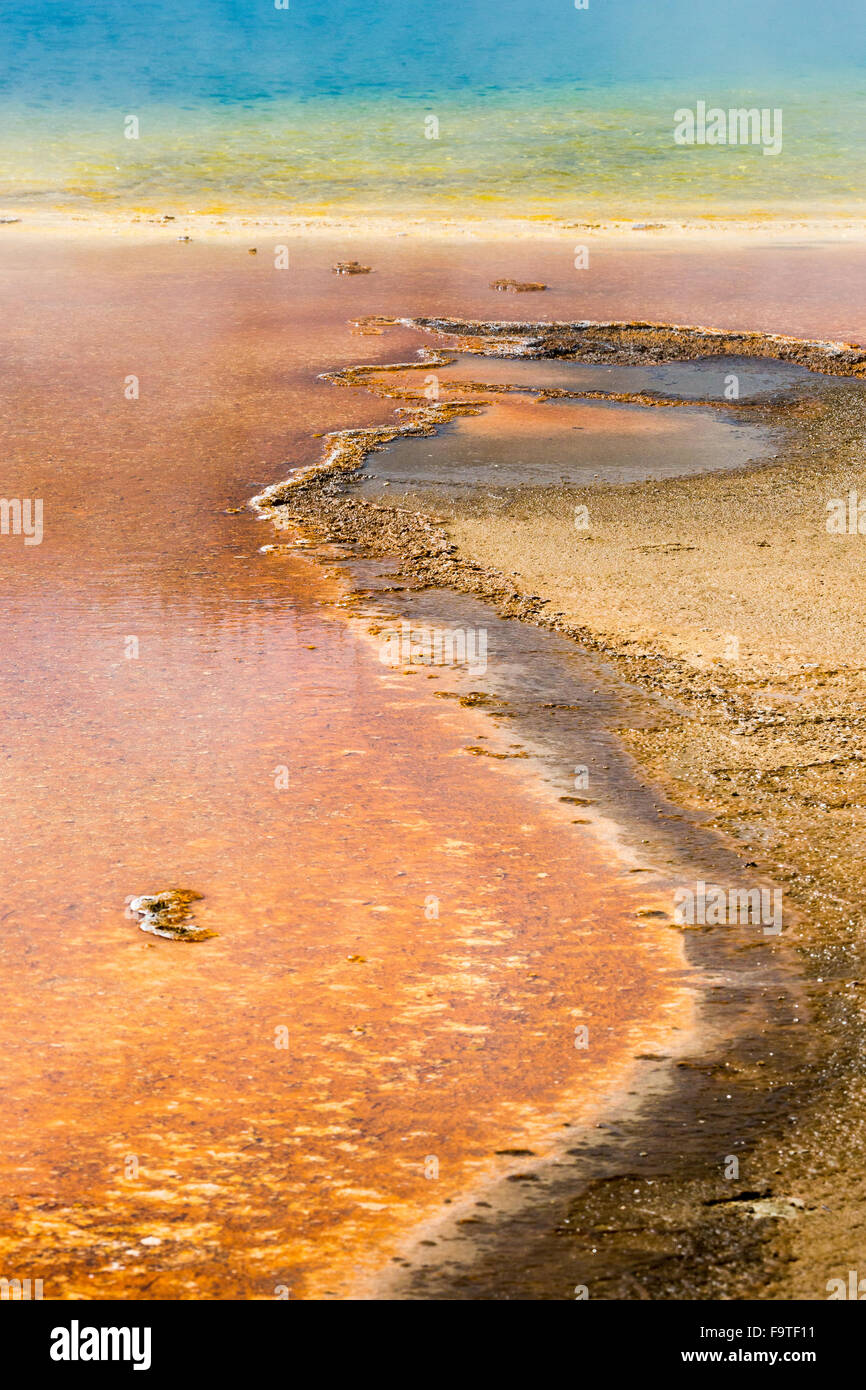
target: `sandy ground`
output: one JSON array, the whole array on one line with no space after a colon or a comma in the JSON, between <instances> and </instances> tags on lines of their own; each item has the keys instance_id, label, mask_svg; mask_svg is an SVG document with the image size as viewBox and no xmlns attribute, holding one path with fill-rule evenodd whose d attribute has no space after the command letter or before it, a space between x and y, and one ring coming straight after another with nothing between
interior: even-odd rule
<instances>
[{"instance_id":1,"label":"sandy ground","mask_svg":"<svg viewBox=\"0 0 866 1390\"><path fill-rule=\"evenodd\" d=\"M807 441L783 451L783 461L761 471L599 491L591 497L591 531L581 540L573 530L573 497L525 499L491 522L463 516L452 526L452 537L472 560L519 571L521 586L550 599L569 623L584 629L640 682L676 699L688 713L650 732L622 733L646 770L670 789L675 799L702 812L746 849L759 867L781 882L802 912L801 937L818 993L835 993L851 1065L810 1136L780 1150L774 1171L811 1199L809 1218L778 1233L795 1258L783 1280L784 1296L821 1297L823 1264L828 1280L861 1261L866 1193L862 1177L865 1097L857 1063L862 992L862 928L866 899L862 844L866 797L862 612L866 598L861 535L827 534L827 501L866 490L862 443L866 422L866 397L843 398L809 429Z\"/></svg>"},{"instance_id":2,"label":"sandy ground","mask_svg":"<svg viewBox=\"0 0 866 1390\"><path fill-rule=\"evenodd\" d=\"M812 1122L812 1131L767 1154L767 1178L802 1194L810 1206L807 1219L781 1223L775 1239L792 1257L777 1287L781 1297L821 1297L827 1280L859 1267L866 1233L866 1185L863 1174L866 1099L859 1067L866 879L861 851L866 803L866 680L861 613L866 602L862 535L827 533L828 501L866 491L863 437L866 430L866 397L839 394L799 444L784 448L781 461L760 471L594 491L590 504L591 530L581 538L572 525L576 495L527 497L492 519L462 515L450 528L452 537L471 560L519 573L521 587L545 597L637 681L675 699L687 712L650 732L622 730L622 735L649 774L740 844L801 910L798 931L820 1008L834 1008L839 1075Z\"/></svg>"},{"instance_id":3,"label":"sandy ground","mask_svg":"<svg viewBox=\"0 0 866 1390\"><path fill-rule=\"evenodd\" d=\"M156 205L80 211L17 203L0 209L0 224L40 239L114 239L139 244L172 236L212 242L248 241L252 232L260 237L300 234L306 238L345 236L376 240L407 239L411 241L477 241L484 244L528 242L537 247L571 234L590 238L592 244L624 245L700 243L782 246L810 241L857 244L862 241L866 219L861 211L848 216L817 212L808 205L785 216L764 217L731 209L717 214L694 214L650 222L641 217L572 221L561 215L495 217L487 214L450 216L408 211L390 214L377 209L338 212L290 211L278 216L270 209L216 213L168 212Z\"/></svg>"}]
</instances>

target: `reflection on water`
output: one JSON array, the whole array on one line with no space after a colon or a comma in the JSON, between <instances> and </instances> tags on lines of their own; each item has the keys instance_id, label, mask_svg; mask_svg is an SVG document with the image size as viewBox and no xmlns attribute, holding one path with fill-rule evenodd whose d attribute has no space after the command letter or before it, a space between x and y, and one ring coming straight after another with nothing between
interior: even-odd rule
<instances>
[{"instance_id":1,"label":"reflection on water","mask_svg":"<svg viewBox=\"0 0 866 1390\"><path fill-rule=\"evenodd\" d=\"M426 492L444 498L488 493L490 489L600 482L625 483L740 467L771 452L772 438L769 430L719 417L717 412L694 410L667 410L594 402L550 401L540 405L522 398L500 398L483 414L459 418L428 439L401 438L370 458L364 466L364 497L388 495L395 500Z\"/></svg>"}]
</instances>

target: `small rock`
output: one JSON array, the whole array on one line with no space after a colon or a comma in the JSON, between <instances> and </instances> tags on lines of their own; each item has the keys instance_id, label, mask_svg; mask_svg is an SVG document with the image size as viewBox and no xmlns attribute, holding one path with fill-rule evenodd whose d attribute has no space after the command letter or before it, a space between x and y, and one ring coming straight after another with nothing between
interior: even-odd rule
<instances>
[{"instance_id":1,"label":"small rock","mask_svg":"<svg viewBox=\"0 0 866 1390\"><path fill-rule=\"evenodd\" d=\"M343 275L353 275L371 273L371 267L363 265L357 261L349 261L345 262L338 262L333 267L333 273Z\"/></svg>"},{"instance_id":2,"label":"small rock","mask_svg":"<svg viewBox=\"0 0 866 1390\"><path fill-rule=\"evenodd\" d=\"M546 290L547 284L539 282L522 282L507 278L501 278L490 283L490 288L496 290L516 293L535 292Z\"/></svg>"},{"instance_id":3,"label":"small rock","mask_svg":"<svg viewBox=\"0 0 866 1390\"><path fill-rule=\"evenodd\" d=\"M805 1209L805 1204L802 1199L795 1197L768 1197L737 1204L745 1213L754 1218L772 1218L788 1220L792 1220Z\"/></svg>"},{"instance_id":4,"label":"small rock","mask_svg":"<svg viewBox=\"0 0 866 1390\"><path fill-rule=\"evenodd\" d=\"M202 895L193 890L173 889L150 895L130 898L129 907L132 912L140 915L139 929L166 939L181 941L200 941L215 936L214 932L197 926L190 910L191 903L202 899Z\"/></svg>"}]
</instances>

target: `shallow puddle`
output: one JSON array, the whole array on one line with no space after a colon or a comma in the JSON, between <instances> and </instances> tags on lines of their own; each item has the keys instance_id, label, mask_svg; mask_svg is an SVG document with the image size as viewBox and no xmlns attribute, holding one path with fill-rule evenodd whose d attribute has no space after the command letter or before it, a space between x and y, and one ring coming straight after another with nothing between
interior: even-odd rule
<instances>
[{"instance_id":1,"label":"shallow puddle","mask_svg":"<svg viewBox=\"0 0 866 1390\"><path fill-rule=\"evenodd\" d=\"M468 497L498 488L635 482L738 468L772 454L773 436L769 429L696 407L672 410L614 403L552 400L539 404L521 397L498 397L480 415L464 416L442 426L434 438L400 438L367 459L362 476L364 498L408 498L414 494L428 494L435 498Z\"/></svg>"},{"instance_id":2,"label":"shallow puddle","mask_svg":"<svg viewBox=\"0 0 866 1390\"><path fill-rule=\"evenodd\" d=\"M399 504L413 501L445 507L449 501L497 496L502 489L628 484L733 470L771 460L777 446L780 413L845 380L781 359L719 355L679 361L603 365L553 357L498 357L496 337L491 337L483 353L425 349L426 362L414 371L400 364L383 372L374 367L329 375L329 380L401 402L441 404L446 412L429 435L407 432L367 455L357 478L363 499Z\"/></svg>"},{"instance_id":3,"label":"shallow puddle","mask_svg":"<svg viewBox=\"0 0 866 1390\"><path fill-rule=\"evenodd\" d=\"M443 380L470 381L517 385L525 389L563 389L571 391L656 392L663 396L689 400L705 399L723 401L731 399L731 376L736 377L737 399L748 400L822 382L838 384L838 378L827 377L794 363L766 359L714 356L682 362L666 362L645 366L603 366L562 359L503 359L466 353L456 354L455 362L441 373Z\"/></svg>"}]
</instances>

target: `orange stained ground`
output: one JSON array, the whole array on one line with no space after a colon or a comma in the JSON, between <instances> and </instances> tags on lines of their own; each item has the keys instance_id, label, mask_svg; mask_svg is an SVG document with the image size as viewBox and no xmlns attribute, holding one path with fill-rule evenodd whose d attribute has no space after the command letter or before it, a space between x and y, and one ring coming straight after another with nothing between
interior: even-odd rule
<instances>
[{"instance_id":1,"label":"orange stained ground","mask_svg":"<svg viewBox=\"0 0 866 1390\"><path fill-rule=\"evenodd\" d=\"M390 407L315 382L315 373L395 344L351 335L352 301L325 261L278 288L243 256L223 250L180 262L191 247L68 252L18 243L2 264L3 496L43 498L46 534L40 547L0 535L3 617L0 750L4 1097L0 1157L0 1275L43 1279L46 1298L249 1298L342 1296L385 1262L410 1227L502 1167L496 1148L547 1143L562 1122L587 1117L628 1075L628 1061L686 1019L677 940L635 920L644 901L612 850L534 788L528 763L518 772L466 754L483 717L433 700L437 681L389 675L334 601L338 583L310 558L258 554L271 531L239 508L253 492L319 452L313 431L389 415ZM123 914L126 897L176 885L203 893L197 919L219 935L196 945L154 940ZM590 1048L574 1048L576 1024L589 1026ZM128 376L139 378L139 400L123 396Z\"/></svg>"}]
</instances>

